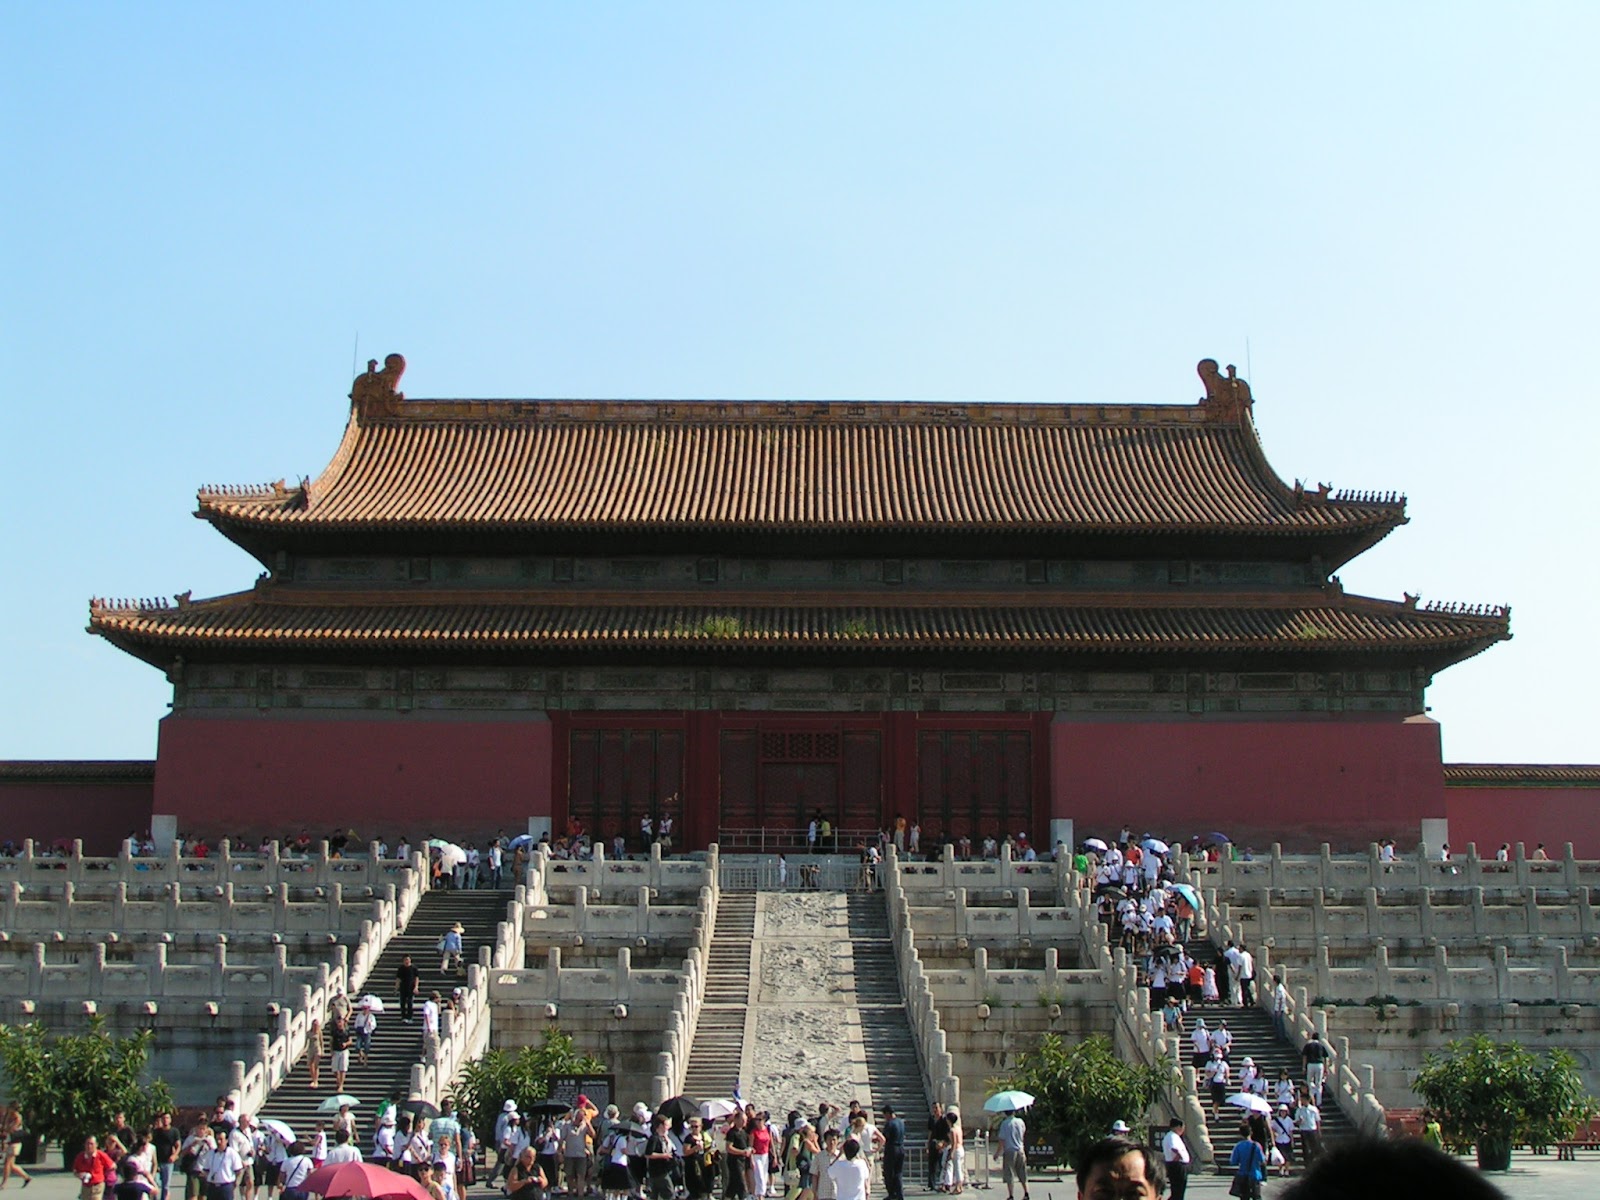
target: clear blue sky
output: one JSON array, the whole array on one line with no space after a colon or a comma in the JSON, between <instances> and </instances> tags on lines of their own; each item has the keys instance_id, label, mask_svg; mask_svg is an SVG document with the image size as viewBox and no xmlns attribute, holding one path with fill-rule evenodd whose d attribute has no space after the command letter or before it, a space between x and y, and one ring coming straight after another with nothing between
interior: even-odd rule
<instances>
[{"instance_id":1,"label":"clear blue sky","mask_svg":"<svg viewBox=\"0 0 1600 1200\"><path fill-rule=\"evenodd\" d=\"M406 393L418 397L698 397L1193 402L1196 360L1212 355L1250 375L1267 454L1285 478L1408 492L1412 522L1342 572L1350 591L1512 603L1515 640L1442 674L1430 695L1451 760L1596 761L1596 400L1595 371L1600 5L530 4L441 5L8 4L1 10L0 370L4 381L0 757L150 757L170 690L159 673L84 633L90 595L220 594L250 585L257 564L191 515L196 485L317 474L335 449L346 415L352 356L407 355Z\"/></svg>"}]
</instances>

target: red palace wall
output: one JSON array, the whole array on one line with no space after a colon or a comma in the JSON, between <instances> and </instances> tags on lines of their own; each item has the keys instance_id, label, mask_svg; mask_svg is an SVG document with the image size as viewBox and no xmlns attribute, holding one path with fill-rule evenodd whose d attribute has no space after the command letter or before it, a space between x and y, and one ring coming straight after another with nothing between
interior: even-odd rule
<instances>
[{"instance_id":1,"label":"red palace wall","mask_svg":"<svg viewBox=\"0 0 1600 1200\"><path fill-rule=\"evenodd\" d=\"M526 830L529 817L550 815L551 731L543 717L512 719L389 718L196 716L188 713L170 715L161 721L153 811L177 816L181 833L295 835L304 827L317 836L335 828L355 829L364 840L382 833L393 843L399 835L479 839L502 829L513 835Z\"/></svg>"},{"instance_id":2,"label":"red palace wall","mask_svg":"<svg viewBox=\"0 0 1600 1200\"><path fill-rule=\"evenodd\" d=\"M119 783L72 779L56 782L0 779L0 840L20 844L29 837L42 847L81 838L86 855L114 855L131 831L142 835L150 829L153 789L151 781Z\"/></svg>"},{"instance_id":3,"label":"red palace wall","mask_svg":"<svg viewBox=\"0 0 1600 1200\"><path fill-rule=\"evenodd\" d=\"M1479 857L1491 858L1501 844L1523 842L1529 856L1541 841L1552 858L1563 856L1565 843L1571 842L1578 858L1600 859L1600 787L1516 787L1445 787L1445 802L1452 848L1465 849L1468 843L1475 843Z\"/></svg>"},{"instance_id":4,"label":"red palace wall","mask_svg":"<svg viewBox=\"0 0 1600 1200\"><path fill-rule=\"evenodd\" d=\"M1184 839L1220 830L1240 844L1262 848L1277 840L1288 850L1314 850L1323 840L1345 850L1391 836L1403 847L1417 843L1421 819L1446 815L1439 726L1427 717L1406 720L1125 722L1081 722L1058 718L1051 728L1052 811L1057 818L1073 818L1075 837L1114 835L1123 824L1164 837Z\"/></svg>"}]
</instances>

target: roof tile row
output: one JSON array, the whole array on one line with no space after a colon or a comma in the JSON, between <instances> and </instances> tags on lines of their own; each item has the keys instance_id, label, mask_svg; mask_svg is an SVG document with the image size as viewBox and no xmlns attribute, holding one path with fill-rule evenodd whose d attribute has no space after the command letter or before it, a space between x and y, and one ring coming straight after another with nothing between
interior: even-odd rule
<instances>
[{"instance_id":1,"label":"roof tile row","mask_svg":"<svg viewBox=\"0 0 1600 1200\"><path fill-rule=\"evenodd\" d=\"M321 603L283 603L251 592L176 608L94 608L90 628L116 641L179 646L415 647L438 646L569 649L601 647L783 649L794 647L1148 652L1175 651L1414 649L1483 646L1508 635L1502 618L1425 613L1371 601L1318 605L1156 607L1081 605L974 606L951 600L937 605L832 606L609 603L445 602L369 603L358 597Z\"/></svg>"},{"instance_id":2,"label":"roof tile row","mask_svg":"<svg viewBox=\"0 0 1600 1200\"><path fill-rule=\"evenodd\" d=\"M857 422L774 420L752 416L770 406L717 405L719 419L669 422L616 418L618 406L563 404L564 421L541 420L536 402L410 402L400 405L401 417L353 419L334 461L308 488L201 491L201 515L250 525L350 528L403 527L749 529L976 529L1099 532L1214 530L1276 534L1388 527L1402 519L1403 502L1372 499L1312 503L1273 475L1247 425L1190 421L1030 421L1026 406L993 406L1006 420L952 421L948 414Z\"/></svg>"}]
</instances>

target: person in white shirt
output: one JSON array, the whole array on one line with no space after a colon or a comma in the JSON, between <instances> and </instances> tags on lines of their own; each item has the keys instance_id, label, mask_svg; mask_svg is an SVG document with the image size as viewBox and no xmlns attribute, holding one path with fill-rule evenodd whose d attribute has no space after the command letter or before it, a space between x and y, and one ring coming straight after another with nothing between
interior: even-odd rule
<instances>
[{"instance_id":1,"label":"person in white shirt","mask_svg":"<svg viewBox=\"0 0 1600 1200\"><path fill-rule=\"evenodd\" d=\"M397 1131L395 1118L392 1111L384 1114L374 1131L373 1138L373 1161L379 1165L392 1166L397 1155L396 1138Z\"/></svg>"},{"instance_id":2,"label":"person in white shirt","mask_svg":"<svg viewBox=\"0 0 1600 1200\"><path fill-rule=\"evenodd\" d=\"M1239 946L1236 961L1240 1002L1243 1006L1250 1007L1255 1006L1254 975L1254 958L1245 947Z\"/></svg>"},{"instance_id":3,"label":"person in white shirt","mask_svg":"<svg viewBox=\"0 0 1600 1200\"><path fill-rule=\"evenodd\" d=\"M1261 1078L1261 1073L1251 1056L1246 1056L1242 1061L1239 1083L1240 1092L1254 1094L1256 1082Z\"/></svg>"},{"instance_id":4,"label":"person in white shirt","mask_svg":"<svg viewBox=\"0 0 1600 1200\"><path fill-rule=\"evenodd\" d=\"M1226 1020L1220 1020L1217 1027L1213 1031L1211 1035L1211 1046L1213 1050L1219 1051L1224 1059L1228 1058L1233 1039L1233 1035L1228 1028Z\"/></svg>"},{"instance_id":5,"label":"person in white shirt","mask_svg":"<svg viewBox=\"0 0 1600 1200\"><path fill-rule=\"evenodd\" d=\"M1221 1056L1220 1051L1214 1051L1212 1061L1206 1066L1204 1074L1211 1094L1213 1109L1213 1118L1218 1117L1229 1093L1230 1068L1227 1060Z\"/></svg>"},{"instance_id":6,"label":"person in white shirt","mask_svg":"<svg viewBox=\"0 0 1600 1200\"><path fill-rule=\"evenodd\" d=\"M1169 1124L1169 1129L1162 1139L1162 1154L1168 1178L1170 1200L1183 1200L1186 1194L1188 1169L1191 1162L1191 1153L1184 1139L1185 1122L1179 1117L1173 1117Z\"/></svg>"},{"instance_id":7,"label":"person in white shirt","mask_svg":"<svg viewBox=\"0 0 1600 1200\"><path fill-rule=\"evenodd\" d=\"M245 1170L244 1161L232 1143L230 1132L226 1128L217 1130L214 1145L204 1159L204 1174L207 1185L207 1193L211 1200L233 1200L236 1185Z\"/></svg>"},{"instance_id":8,"label":"person in white shirt","mask_svg":"<svg viewBox=\"0 0 1600 1200\"><path fill-rule=\"evenodd\" d=\"M440 1026L440 994L435 990L422 1005L422 1053L424 1062L431 1063L436 1061L439 1046Z\"/></svg>"},{"instance_id":9,"label":"person in white shirt","mask_svg":"<svg viewBox=\"0 0 1600 1200\"><path fill-rule=\"evenodd\" d=\"M314 1168L312 1161L302 1145L297 1142L291 1148L291 1152L284 1162L280 1175L283 1200L307 1200L308 1193L304 1190L304 1183Z\"/></svg>"},{"instance_id":10,"label":"person in white shirt","mask_svg":"<svg viewBox=\"0 0 1600 1200\"><path fill-rule=\"evenodd\" d=\"M1293 1148L1295 1129L1293 1117L1287 1104L1280 1104L1271 1122L1271 1127L1275 1146L1283 1160L1279 1173L1286 1175L1293 1158Z\"/></svg>"},{"instance_id":11,"label":"person in white shirt","mask_svg":"<svg viewBox=\"0 0 1600 1200\"><path fill-rule=\"evenodd\" d=\"M349 1130L341 1127L336 1130L334 1140L336 1144L329 1150L325 1163L332 1164L363 1161L360 1150L352 1143Z\"/></svg>"},{"instance_id":12,"label":"person in white shirt","mask_svg":"<svg viewBox=\"0 0 1600 1200\"><path fill-rule=\"evenodd\" d=\"M1192 1064L1196 1070L1203 1070L1210 1061L1212 1048L1210 1037L1210 1032L1203 1018L1197 1018L1191 1037L1193 1051Z\"/></svg>"},{"instance_id":13,"label":"person in white shirt","mask_svg":"<svg viewBox=\"0 0 1600 1200\"><path fill-rule=\"evenodd\" d=\"M1295 1113L1295 1126L1300 1135L1303 1154L1307 1168L1312 1166L1320 1156L1321 1148L1321 1117L1320 1110L1310 1096L1305 1096Z\"/></svg>"},{"instance_id":14,"label":"person in white shirt","mask_svg":"<svg viewBox=\"0 0 1600 1200\"><path fill-rule=\"evenodd\" d=\"M860 1148L854 1139L847 1139L844 1144L842 1156L828 1167L828 1176L837 1200L865 1200L868 1177L868 1169L860 1157Z\"/></svg>"},{"instance_id":15,"label":"person in white shirt","mask_svg":"<svg viewBox=\"0 0 1600 1200\"><path fill-rule=\"evenodd\" d=\"M1282 976L1274 976L1274 985L1272 993L1272 1014L1275 1031L1280 1040L1289 1040L1288 1025L1288 1015L1290 998Z\"/></svg>"}]
</instances>

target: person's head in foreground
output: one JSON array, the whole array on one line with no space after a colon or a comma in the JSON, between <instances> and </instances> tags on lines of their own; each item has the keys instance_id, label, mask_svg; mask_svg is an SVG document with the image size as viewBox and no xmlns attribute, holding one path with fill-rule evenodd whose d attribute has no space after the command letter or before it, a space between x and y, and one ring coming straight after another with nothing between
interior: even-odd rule
<instances>
[{"instance_id":1,"label":"person's head in foreground","mask_svg":"<svg viewBox=\"0 0 1600 1200\"><path fill-rule=\"evenodd\" d=\"M1506 1200L1503 1192L1465 1162L1414 1139L1387 1140L1361 1139L1325 1153L1302 1177L1279 1194L1279 1200L1367 1200L1376 1195L1402 1196L1410 1200Z\"/></svg>"},{"instance_id":2,"label":"person's head in foreground","mask_svg":"<svg viewBox=\"0 0 1600 1200\"><path fill-rule=\"evenodd\" d=\"M1077 1167L1076 1175L1079 1200L1155 1200L1165 1194L1167 1179L1161 1158L1143 1145L1124 1137L1107 1137L1093 1144Z\"/></svg>"}]
</instances>

